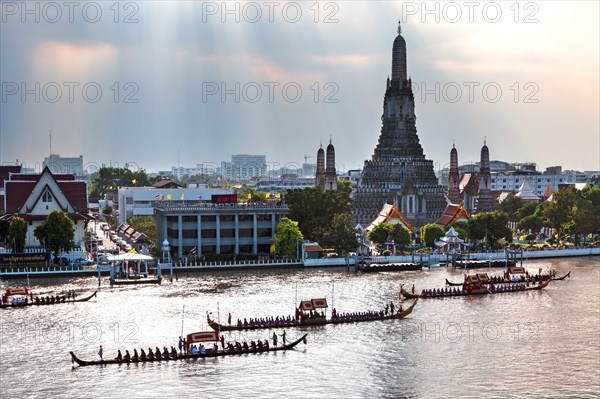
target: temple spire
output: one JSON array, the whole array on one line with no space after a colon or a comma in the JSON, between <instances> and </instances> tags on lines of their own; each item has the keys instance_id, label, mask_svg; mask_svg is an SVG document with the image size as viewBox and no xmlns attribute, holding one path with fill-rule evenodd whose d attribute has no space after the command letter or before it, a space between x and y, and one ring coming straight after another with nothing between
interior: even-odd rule
<instances>
[{"instance_id":1,"label":"temple spire","mask_svg":"<svg viewBox=\"0 0 600 399\"><path fill-rule=\"evenodd\" d=\"M398 35L401 35L402 31L401 24L401 20L398 20L398 26L397 31Z\"/></svg>"}]
</instances>

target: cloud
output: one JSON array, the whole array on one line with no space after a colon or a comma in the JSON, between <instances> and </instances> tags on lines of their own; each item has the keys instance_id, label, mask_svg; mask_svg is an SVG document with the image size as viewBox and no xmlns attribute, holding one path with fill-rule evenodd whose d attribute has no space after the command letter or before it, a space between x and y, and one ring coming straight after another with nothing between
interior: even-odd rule
<instances>
[{"instance_id":1,"label":"cloud","mask_svg":"<svg viewBox=\"0 0 600 399\"><path fill-rule=\"evenodd\" d=\"M44 42L36 49L34 57L34 67L39 72L44 72L52 74L64 74L73 77L87 74L95 70L103 70L114 65L119 57L119 50L111 44L105 43L85 45L81 45L63 42Z\"/></svg>"}]
</instances>

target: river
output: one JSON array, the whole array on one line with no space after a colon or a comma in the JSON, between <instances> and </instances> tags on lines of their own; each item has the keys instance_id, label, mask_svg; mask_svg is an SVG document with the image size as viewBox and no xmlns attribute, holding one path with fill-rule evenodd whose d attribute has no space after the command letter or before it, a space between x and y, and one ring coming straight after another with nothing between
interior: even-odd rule
<instances>
[{"instance_id":1,"label":"river","mask_svg":"<svg viewBox=\"0 0 600 399\"><path fill-rule=\"evenodd\" d=\"M86 397L165 398L278 397L379 398L402 397L410 398L557 397L592 398L600 393L600 258L593 257L530 261L527 267L532 272L555 269L559 275L572 271L570 279L554 282L545 290L472 298L421 299L408 319L285 330L290 341L305 331L309 333L307 345L301 344L293 351L152 364L72 367L69 350L86 360L97 359L98 345L103 345L105 358L115 356L117 350L176 345L183 326L184 334L209 329L206 323L207 310L224 322L229 311L233 318L293 314L296 300L325 297L340 313L382 308L392 300L397 307L400 284L416 285L417 289L443 287L445 278L460 282L463 271L443 268L413 272L357 273L338 270L299 270L220 272L180 275L177 281L156 286L109 287L104 279L97 297L90 302L0 310L0 393L2 398L81 398ZM98 285L94 278L31 280L33 292L57 292L73 289L89 293ZM269 339L272 330L225 334L227 340ZM500 274L502 269L491 269L491 273Z\"/></svg>"}]
</instances>

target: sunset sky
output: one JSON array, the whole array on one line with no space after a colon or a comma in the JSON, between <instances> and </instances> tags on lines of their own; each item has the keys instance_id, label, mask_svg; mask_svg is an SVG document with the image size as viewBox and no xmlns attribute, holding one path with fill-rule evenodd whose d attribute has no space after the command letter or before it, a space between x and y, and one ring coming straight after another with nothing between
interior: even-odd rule
<instances>
[{"instance_id":1,"label":"sunset sky","mask_svg":"<svg viewBox=\"0 0 600 399\"><path fill-rule=\"evenodd\" d=\"M471 11L464 3L429 2L425 11L423 2L272 2L228 2L226 13L221 2L143 2L115 3L111 2L81 3L73 9L45 7L45 3L2 2L0 57L2 95L0 122L0 164L20 161L33 168L49 153L49 131L52 127L52 151L63 156L84 156L85 165L133 163L154 172L178 164L185 166L229 160L232 153L265 154L268 161L283 164L302 164L305 153L313 163L320 143L334 140L338 170L362 168L363 161L371 157L379 136L386 79L391 73L391 50L400 18L407 45L408 71L415 88L417 130L426 155L439 169L447 165L453 140L458 150L460 163L477 160L485 136L493 159L515 162L536 162L540 168L562 164L563 169L600 170L599 3L595 1L515 2L480 3ZM22 4L35 11L26 14Z\"/></svg>"}]
</instances>

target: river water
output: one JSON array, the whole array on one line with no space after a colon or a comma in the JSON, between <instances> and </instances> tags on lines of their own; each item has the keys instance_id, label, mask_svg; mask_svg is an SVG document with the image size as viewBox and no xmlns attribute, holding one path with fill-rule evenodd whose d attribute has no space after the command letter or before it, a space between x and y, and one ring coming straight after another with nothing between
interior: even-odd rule
<instances>
[{"instance_id":1,"label":"river water","mask_svg":"<svg viewBox=\"0 0 600 399\"><path fill-rule=\"evenodd\" d=\"M97 359L98 345L103 345L106 358L116 355L116 350L176 345L183 326L184 334L208 329L205 314L210 311L223 322L230 311L235 318L292 314L297 300L324 297L340 312L380 309L393 300L397 307L400 284L416 285L417 289L442 287L446 278L460 282L462 271L443 268L427 271L362 274L340 270L302 270L223 272L182 275L171 284L109 288L105 279L95 300L84 303L0 310L0 398L70 398L97 397L159 398L238 397L427 398L540 397L598 397L600 390L600 257L529 261L529 272L554 269L561 275L572 270L570 279L553 282L546 290L472 298L422 299L406 320L291 329L286 330L288 341L308 331L308 343L292 351L201 360L135 365L72 367L69 350L86 360ZM90 293L97 285L97 279L31 280L31 288L37 292L57 292L74 289ZM227 340L268 339L274 331L264 330L255 332L225 334ZM499 275L500 268L489 271Z\"/></svg>"}]
</instances>

